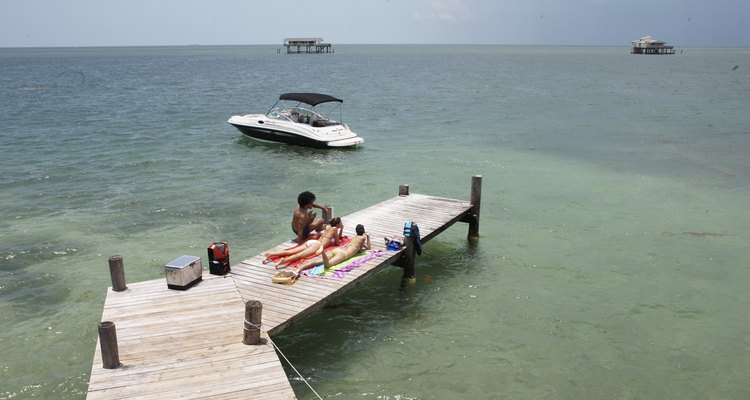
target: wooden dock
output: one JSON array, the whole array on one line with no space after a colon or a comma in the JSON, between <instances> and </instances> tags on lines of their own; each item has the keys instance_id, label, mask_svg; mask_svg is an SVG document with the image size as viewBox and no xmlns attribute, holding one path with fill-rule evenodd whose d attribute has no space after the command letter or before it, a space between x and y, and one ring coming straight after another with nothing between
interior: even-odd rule
<instances>
[{"instance_id":1,"label":"wooden dock","mask_svg":"<svg viewBox=\"0 0 750 400\"><path fill-rule=\"evenodd\" d=\"M111 362L113 351L105 349L106 355L102 354L102 335L97 342L88 389L88 399L130 398L149 399L174 398L197 399L294 399L295 395L269 336L280 333L283 329L323 306L330 300L361 283L368 277L393 264L403 264L405 283L414 277L414 246L406 246L396 251L386 251L383 237L402 235L405 221L413 220L419 225L422 243L427 242L456 222L469 222L469 237L477 237L481 191L481 177L475 176L472 181L471 200L466 201L408 193L408 186L401 185L398 196L362 210L342 217L347 235L354 236L353 227L362 223L371 235L373 250L385 251L384 255L374 258L337 280L302 276L294 285L273 284L270 278L277 272L273 266L262 264L263 256L257 255L232 266L231 273L223 277L203 273L203 281L186 291L169 290L164 278L127 285L127 289L119 291L108 288L101 321L113 322L116 328L116 342L114 356L122 365L116 368L104 368L104 362ZM245 306L250 301L262 302L262 344L243 345ZM296 244L290 241L276 247L290 247ZM116 282L113 273L113 287L120 287Z\"/></svg>"}]
</instances>

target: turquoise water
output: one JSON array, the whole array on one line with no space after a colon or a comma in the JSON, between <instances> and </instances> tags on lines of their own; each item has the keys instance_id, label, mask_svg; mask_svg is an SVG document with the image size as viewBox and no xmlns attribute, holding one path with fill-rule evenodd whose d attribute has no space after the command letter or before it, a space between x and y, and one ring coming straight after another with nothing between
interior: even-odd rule
<instances>
[{"instance_id":1,"label":"turquoise water","mask_svg":"<svg viewBox=\"0 0 750 400\"><path fill-rule=\"evenodd\" d=\"M750 164L750 49L686 49L673 56L633 56L625 48L476 46L336 46L336 54L309 56L278 55L274 46L202 47L0 49L0 324L0 398L84 398L106 289L110 285L107 258L123 254L128 282L163 277L163 264L183 254L203 255L210 241L228 240L233 263L259 253L291 237L288 224L297 192L312 190L341 216L397 195L399 184L408 183L412 192L468 199L471 175L483 175L480 241L468 243L466 225L458 224L427 244L418 262L416 286L399 291L400 269L386 270L274 339L323 398L422 399L603 399L741 399L750 397L745 375L750 368L750 321L744 311L750 303L748 260ZM344 118L367 142L355 151L326 151L253 142L225 123L232 114L266 111L281 92L318 91L344 98ZM287 370L299 398L315 398L293 371Z\"/></svg>"}]
</instances>

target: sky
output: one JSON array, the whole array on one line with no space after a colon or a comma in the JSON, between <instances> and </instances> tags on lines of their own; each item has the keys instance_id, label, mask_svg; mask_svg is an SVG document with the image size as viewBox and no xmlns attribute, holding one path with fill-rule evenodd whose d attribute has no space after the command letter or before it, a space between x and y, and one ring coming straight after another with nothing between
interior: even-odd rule
<instances>
[{"instance_id":1,"label":"sky","mask_svg":"<svg viewBox=\"0 0 750 400\"><path fill-rule=\"evenodd\" d=\"M750 47L750 0L377 0L259 1L255 0L0 0L0 47L125 46L282 44L285 38L313 37L335 44L490 44L513 45L595 45L610 46L629 45L630 41L649 35L675 46L698 47Z\"/></svg>"}]
</instances>

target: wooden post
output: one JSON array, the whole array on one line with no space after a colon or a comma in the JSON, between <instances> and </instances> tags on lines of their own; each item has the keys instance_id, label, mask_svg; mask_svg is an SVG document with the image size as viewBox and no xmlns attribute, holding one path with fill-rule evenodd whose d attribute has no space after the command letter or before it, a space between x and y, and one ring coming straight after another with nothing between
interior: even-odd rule
<instances>
[{"instance_id":1,"label":"wooden post","mask_svg":"<svg viewBox=\"0 0 750 400\"><path fill-rule=\"evenodd\" d=\"M327 224L334 217L333 212L334 214L334 207L331 205L325 205L324 207L323 218L325 223Z\"/></svg>"},{"instance_id":2,"label":"wooden post","mask_svg":"<svg viewBox=\"0 0 750 400\"><path fill-rule=\"evenodd\" d=\"M415 267L416 255L416 238L412 235L409 236L404 238L404 249L401 254L399 265L403 267L403 273L401 281L401 285L402 287L416 283L416 271Z\"/></svg>"},{"instance_id":3,"label":"wooden post","mask_svg":"<svg viewBox=\"0 0 750 400\"><path fill-rule=\"evenodd\" d=\"M399 186L399 196L408 196L409 194L409 185L407 184L403 184Z\"/></svg>"},{"instance_id":4,"label":"wooden post","mask_svg":"<svg viewBox=\"0 0 750 400\"><path fill-rule=\"evenodd\" d=\"M255 300L246 301L244 327L243 344L248 345L253 345L262 343L260 337L261 332L262 302Z\"/></svg>"},{"instance_id":5,"label":"wooden post","mask_svg":"<svg viewBox=\"0 0 750 400\"><path fill-rule=\"evenodd\" d=\"M469 224L468 239L475 239L479 237L479 226L481 202L482 175L476 175L472 177L471 192L471 199L472 209Z\"/></svg>"},{"instance_id":6,"label":"wooden post","mask_svg":"<svg viewBox=\"0 0 750 400\"><path fill-rule=\"evenodd\" d=\"M123 291L127 289L124 272L123 256L116 255L109 258L109 266L112 284L113 291L118 292Z\"/></svg>"},{"instance_id":7,"label":"wooden post","mask_svg":"<svg viewBox=\"0 0 750 400\"><path fill-rule=\"evenodd\" d=\"M99 324L98 328L101 352L102 356L103 368L108 369L116 369L122 365L119 360L119 352L118 348L115 323L108 321L104 321Z\"/></svg>"}]
</instances>

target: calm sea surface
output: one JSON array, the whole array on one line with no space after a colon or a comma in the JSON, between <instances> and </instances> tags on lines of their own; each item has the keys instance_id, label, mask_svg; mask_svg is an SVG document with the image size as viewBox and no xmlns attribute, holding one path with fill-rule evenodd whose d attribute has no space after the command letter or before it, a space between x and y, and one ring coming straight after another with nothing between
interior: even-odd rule
<instances>
[{"instance_id":1,"label":"calm sea surface","mask_svg":"<svg viewBox=\"0 0 750 400\"><path fill-rule=\"evenodd\" d=\"M335 54L308 56L277 54L275 46L44 49L0 49L0 398L84 398L109 277L107 258L123 254L129 283L163 277L163 264L183 254L204 256L209 242L227 239L234 263L290 239L289 222L297 193L311 189L342 216L397 195L399 184L408 183L412 192L467 199L472 175L483 175L481 237L475 246L466 241L467 226L459 223L427 244L417 264L418 282L407 291L399 290L400 269L387 269L274 339L324 399L750 399L747 374L750 369L750 248L750 49L679 49L675 56L634 56L624 47L382 46L337 46ZM233 114L267 111L281 92L322 91L344 99L344 120L367 140L359 150L327 151L259 143L244 137L225 121ZM315 398L291 369L286 369L299 398Z\"/></svg>"}]
</instances>

